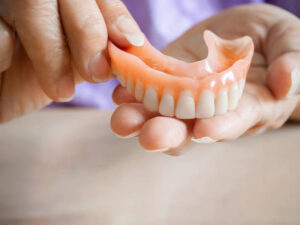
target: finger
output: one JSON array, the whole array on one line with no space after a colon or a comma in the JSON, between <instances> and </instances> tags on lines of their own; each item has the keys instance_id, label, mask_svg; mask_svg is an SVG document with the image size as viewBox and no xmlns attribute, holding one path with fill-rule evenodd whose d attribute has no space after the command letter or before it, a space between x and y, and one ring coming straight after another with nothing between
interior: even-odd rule
<instances>
[{"instance_id":1,"label":"finger","mask_svg":"<svg viewBox=\"0 0 300 225\"><path fill-rule=\"evenodd\" d=\"M144 125L140 133L139 138L140 143L145 149L153 151L162 151L166 152L172 149L179 149L181 145L183 145L186 140L188 136L188 129L186 124L182 121L175 118L165 117L158 116L148 120Z\"/></svg>"},{"instance_id":2,"label":"finger","mask_svg":"<svg viewBox=\"0 0 300 225\"><path fill-rule=\"evenodd\" d=\"M39 82L47 95L54 100L59 101L67 101L74 95L74 82L71 68L69 55L65 41L59 17L57 1L55 0L46 1L42 0L38 0L34 1L5 1L6 7L4 7L8 12L2 14L10 16L3 18L8 22L15 26L16 31L37 73Z\"/></svg>"},{"instance_id":3,"label":"finger","mask_svg":"<svg viewBox=\"0 0 300 225\"><path fill-rule=\"evenodd\" d=\"M110 68L108 63L107 54L105 50L107 45L107 32L105 23L98 6L95 0L86 0L83 4L82 0L65 0L60 2L60 10L62 19L73 61L78 69L79 72L84 79L90 82L102 82L108 80L110 76Z\"/></svg>"},{"instance_id":4,"label":"finger","mask_svg":"<svg viewBox=\"0 0 300 225\"><path fill-rule=\"evenodd\" d=\"M0 18L0 46L1 44L0 51L0 73L8 69L12 63L14 40L13 34L11 30L8 26L9 25L5 24Z\"/></svg>"},{"instance_id":5,"label":"finger","mask_svg":"<svg viewBox=\"0 0 300 225\"><path fill-rule=\"evenodd\" d=\"M115 104L119 105L125 103L129 103L136 102L134 95L130 94L127 90L127 88L123 87L120 85L118 85L114 90L113 95L112 93L112 98Z\"/></svg>"},{"instance_id":6,"label":"finger","mask_svg":"<svg viewBox=\"0 0 300 225\"><path fill-rule=\"evenodd\" d=\"M194 126L192 140L199 143L213 143L217 141L228 140L232 140L244 135L257 134L267 129L275 129L281 126L288 118L297 104L297 98L279 101L274 99L272 95L267 89L262 86L254 85L248 83L243 96L236 110L223 115L205 119L198 119Z\"/></svg>"},{"instance_id":7,"label":"finger","mask_svg":"<svg viewBox=\"0 0 300 225\"><path fill-rule=\"evenodd\" d=\"M299 19L295 18L288 21L280 22L273 26L271 30L269 31L265 49L269 65L266 82L268 86L275 96L280 99L291 96L296 95L300 93L300 64L299 66L300 58L300 23Z\"/></svg>"},{"instance_id":8,"label":"finger","mask_svg":"<svg viewBox=\"0 0 300 225\"><path fill-rule=\"evenodd\" d=\"M231 140L239 137L249 129L258 123L260 113L258 109L254 107L255 103L249 105L249 100L245 100L247 103L243 103L244 101L242 98L238 107L235 111L229 112L223 115L217 116L211 118L205 119L198 119L195 123L193 131L193 136L192 141L199 143L209 144L217 141L226 140Z\"/></svg>"},{"instance_id":9,"label":"finger","mask_svg":"<svg viewBox=\"0 0 300 225\"><path fill-rule=\"evenodd\" d=\"M144 35L140 30L137 24L128 11L125 5L119 0L97 0L97 2L105 19L106 24L108 29L109 39L121 47L128 47L129 45L140 46L144 45Z\"/></svg>"},{"instance_id":10,"label":"finger","mask_svg":"<svg viewBox=\"0 0 300 225\"><path fill-rule=\"evenodd\" d=\"M136 136L140 131L144 124L147 120L155 115L155 114L148 111L147 111L141 103L129 103L127 104L123 104L116 109L112 115L111 120L111 128L113 132L119 136L124 138L128 138Z\"/></svg>"},{"instance_id":11,"label":"finger","mask_svg":"<svg viewBox=\"0 0 300 225\"><path fill-rule=\"evenodd\" d=\"M279 99L287 97L292 97L292 96L300 94L300 51L296 52L287 53L283 55L277 59L269 66L266 81L268 86L274 95Z\"/></svg>"}]
</instances>

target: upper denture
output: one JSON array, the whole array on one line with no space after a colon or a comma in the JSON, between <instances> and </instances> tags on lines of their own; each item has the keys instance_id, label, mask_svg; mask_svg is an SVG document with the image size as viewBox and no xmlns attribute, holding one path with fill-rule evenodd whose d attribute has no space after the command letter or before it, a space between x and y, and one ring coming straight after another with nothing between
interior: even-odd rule
<instances>
[{"instance_id":1,"label":"upper denture","mask_svg":"<svg viewBox=\"0 0 300 225\"><path fill-rule=\"evenodd\" d=\"M157 50L146 40L144 45L140 47L133 46L126 49L120 49L110 42L108 48L112 63L113 71L122 86L126 86L129 92L136 96L137 101L143 102L146 108L151 111L159 111L162 115L169 116L175 116L182 119L205 118L226 113L229 110L234 110L241 96L244 86L247 73L253 56L254 46L251 38L247 36L233 40L224 40L218 37L210 31L204 31L204 38L205 42L208 47L208 57L203 60L191 63L184 62L163 54Z\"/></svg>"}]
</instances>

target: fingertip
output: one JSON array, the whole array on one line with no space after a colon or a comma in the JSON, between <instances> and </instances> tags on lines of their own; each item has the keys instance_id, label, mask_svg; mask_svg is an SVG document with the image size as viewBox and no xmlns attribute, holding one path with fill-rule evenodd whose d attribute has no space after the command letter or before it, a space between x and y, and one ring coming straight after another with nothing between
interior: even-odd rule
<instances>
[{"instance_id":1,"label":"fingertip","mask_svg":"<svg viewBox=\"0 0 300 225\"><path fill-rule=\"evenodd\" d=\"M266 83L268 87L274 96L278 99L282 99L286 97L291 87L291 70L283 60L275 60L270 66L268 70L266 79Z\"/></svg>"},{"instance_id":2,"label":"fingertip","mask_svg":"<svg viewBox=\"0 0 300 225\"><path fill-rule=\"evenodd\" d=\"M14 47L14 35L12 31L8 25L3 21L0 18L0 41L1 45L0 52L0 73L4 71L10 67L12 62Z\"/></svg>"},{"instance_id":3,"label":"fingertip","mask_svg":"<svg viewBox=\"0 0 300 225\"><path fill-rule=\"evenodd\" d=\"M67 102L72 100L75 94L75 82L72 74L68 75L62 75L58 77L56 81L52 82L48 82L50 81L44 79L44 80L39 79L39 82L45 94L51 99L56 102Z\"/></svg>"},{"instance_id":4,"label":"fingertip","mask_svg":"<svg viewBox=\"0 0 300 225\"><path fill-rule=\"evenodd\" d=\"M147 121L144 125L141 131L139 138L140 144L146 149L152 151L168 151L171 149L177 148L183 144L186 139L188 135L188 130L186 124L182 121L174 118L164 117L156 117Z\"/></svg>"},{"instance_id":5,"label":"fingertip","mask_svg":"<svg viewBox=\"0 0 300 225\"><path fill-rule=\"evenodd\" d=\"M97 0L98 4L104 17L107 27L110 39L117 45L120 47L138 46L142 46L145 42L145 36L141 31L138 25L132 16L131 16L126 7L120 0L114 1L103 1Z\"/></svg>"},{"instance_id":6,"label":"fingertip","mask_svg":"<svg viewBox=\"0 0 300 225\"><path fill-rule=\"evenodd\" d=\"M110 66L106 57L104 53L102 52L98 52L97 54L90 59L88 67L91 78L95 83L105 82L109 80L110 78L111 71Z\"/></svg>"},{"instance_id":7,"label":"fingertip","mask_svg":"<svg viewBox=\"0 0 300 225\"><path fill-rule=\"evenodd\" d=\"M220 123L216 117L212 117L214 118L202 119L198 119L195 123L193 129L193 138L192 136L191 140L198 143L206 143L204 144L216 142L218 134L222 128L223 124L221 123L220 125Z\"/></svg>"},{"instance_id":8,"label":"fingertip","mask_svg":"<svg viewBox=\"0 0 300 225\"><path fill-rule=\"evenodd\" d=\"M136 102L134 95L130 94L127 90L127 88L123 87L120 85L118 85L114 90L112 96L113 102L117 105L119 105L123 103L129 103Z\"/></svg>"},{"instance_id":9,"label":"fingertip","mask_svg":"<svg viewBox=\"0 0 300 225\"><path fill-rule=\"evenodd\" d=\"M53 100L59 102L67 102L72 100L75 94L75 83L73 77L74 76L68 75L66 76L60 77L60 78L57 83L56 88L56 95L52 97Z\"/></svg>"},{"instance_id":10,"label":"fingertip","mask_svg":"<svg viewBox=\"0 0 300 225\"><path fill-rule=\"evenodd\" d=\"M116 29L118 32L118 36L123 37L127 40L129 45L138 46L143 46L145 42L145 38L143 34L136 23L133 18L132 18L127 15L120 15L114 22ZM113 36L117 34L112 34Z\"/></svg>"},{"instance_id":11,"label":"fingertip","mask_svg":"<svg viewBox=\"0 0 300 225\"><path fill-rule=\"evenodd\" d=\"M110 123L112 131L118 135L118 136L125 137L129 137L134 133L138 132L149 117L151 117L151 114L145 110L142 104L138 103L132 103L128 104L123 104L118 107L113 113L111 119L111 123Z\"/></svg>"},{"instance_id":12,"label":"fingertip","mask_svg":"<svg viewBox=\"0 0 300 225\"><path fill-rule=\"evenodd\" d=\"M296 95L300 93L300 71L298 63L300 59L300 54L297 52L291 52L293 53L288 53L277 59L269 66L266 79L266 83L269 88L273 94L277 99L282 99L291 97Z\"/></svg>"}]
</instances>

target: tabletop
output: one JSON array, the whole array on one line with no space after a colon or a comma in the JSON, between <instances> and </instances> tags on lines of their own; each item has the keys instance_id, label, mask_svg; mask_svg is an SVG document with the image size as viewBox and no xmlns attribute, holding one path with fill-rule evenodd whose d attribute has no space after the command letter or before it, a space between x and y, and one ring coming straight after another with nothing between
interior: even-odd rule
<instances>
[{"instance_id":1,"label":"tabletop","mask_svg":"<svg viewBox=\"0 0 300 225\"><path fill-rule=\"evenodd\" d=\"M0 125L0 223L5 225L18 224L42 225L47 224L115 224L119 225L182 224L231 225L240 224L300 224L300 124L289 124L280 129L257 136L241 138L235 141L208 145L202 144L190 144L185 154L175 157L160 153L148 152L140 147L136 138L127 140L117 138L109 128L110 112L103 112L93 109L50 109L22 117L11 122Z\"/></svg>"}]
</instances>

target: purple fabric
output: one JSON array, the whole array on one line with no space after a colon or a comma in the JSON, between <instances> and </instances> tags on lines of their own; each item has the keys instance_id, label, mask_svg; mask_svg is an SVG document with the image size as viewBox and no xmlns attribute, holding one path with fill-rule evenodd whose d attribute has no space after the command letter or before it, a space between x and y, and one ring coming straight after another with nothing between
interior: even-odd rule
<instances>
[{"instance_id":1,"label":"purple fabric","mask_svg":"<svg viewBox=\"0 0 300 225\"><path fill-rule=\"evenodd\" d=\"M261 3L265 1L261 0L185 0L187 1L179 0L122 0L126 5L133 16L134 17L149 40L156 48L161 49L196 23L209 17L221 10L240 4L255 3ZM114 79L102 84L94 84L84 83L77 85L75 97L68 105L97 107L103 109L109 109L114 107L111 99L111 95L114 88L119 82ZM264 2L277 5L290 11L297 15L300 15L300 7L299 0L268 0Z\"/></svg>"}]
</instances>

